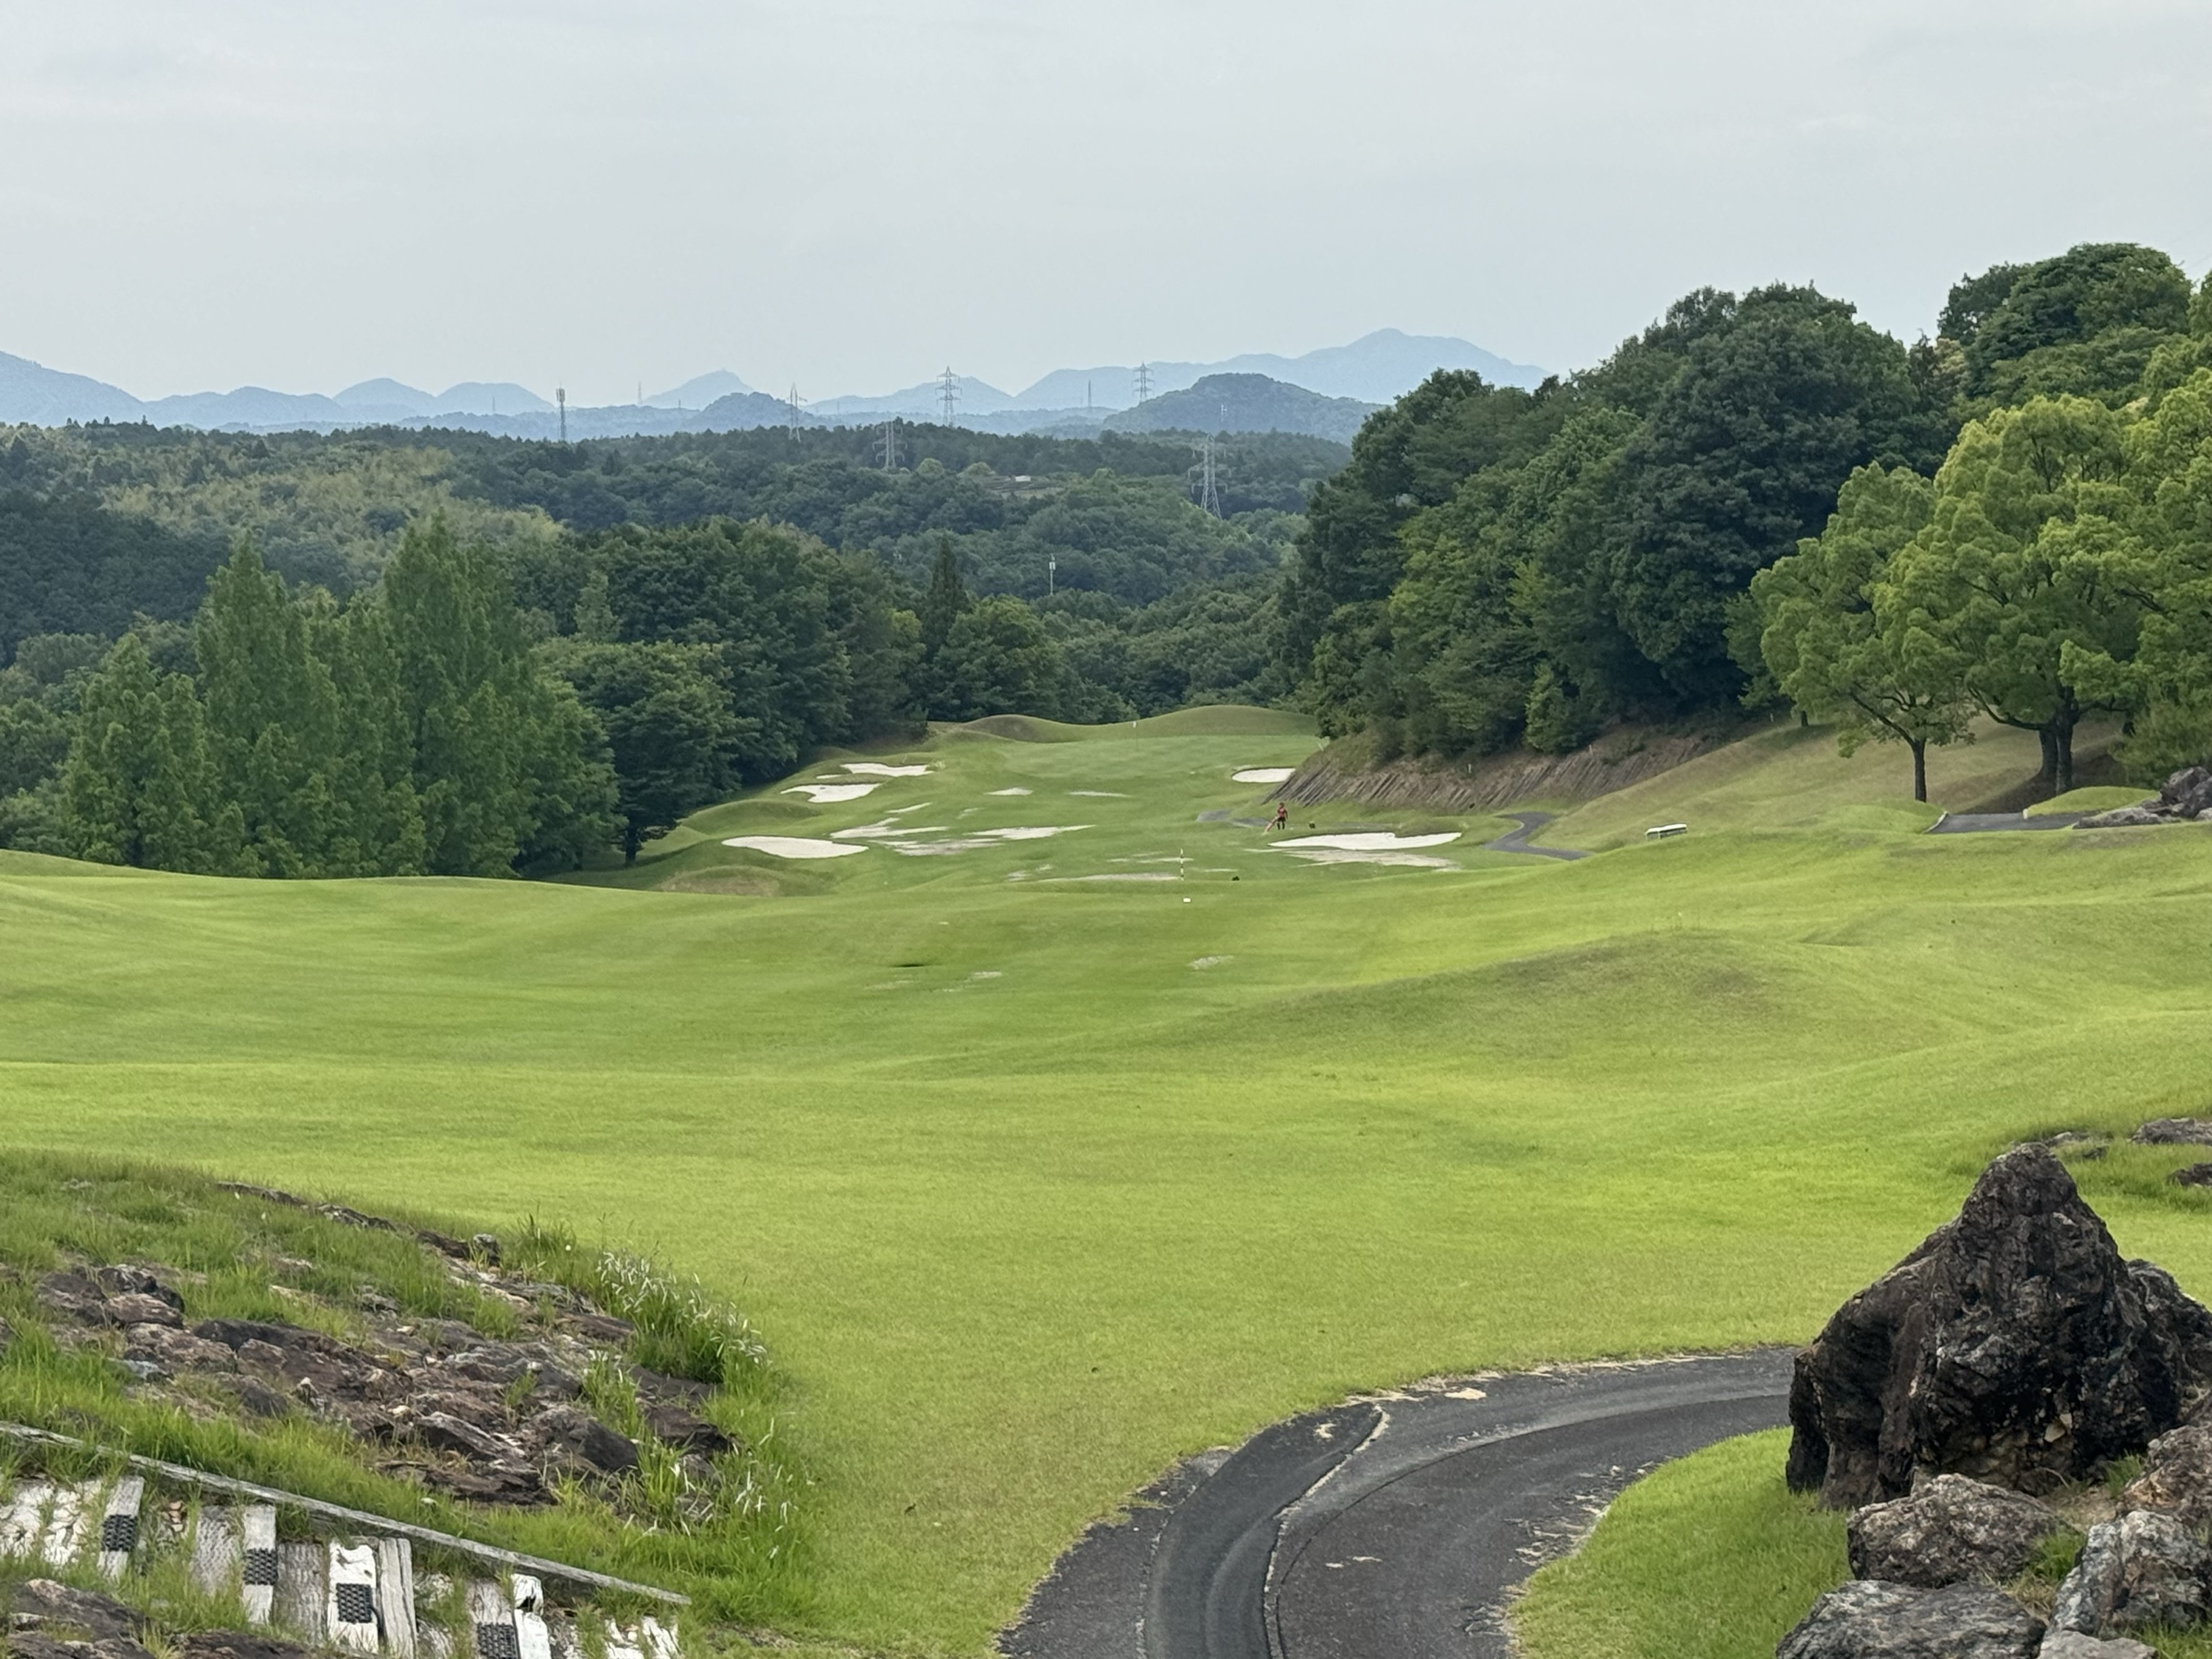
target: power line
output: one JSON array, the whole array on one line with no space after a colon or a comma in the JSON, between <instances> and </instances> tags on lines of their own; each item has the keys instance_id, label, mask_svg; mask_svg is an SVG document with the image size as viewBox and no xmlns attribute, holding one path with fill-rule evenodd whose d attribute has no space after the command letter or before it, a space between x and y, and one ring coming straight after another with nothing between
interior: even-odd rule
<instances>
[{"instance_id":1,"label":"power line","mask_svg":"<svg viewBox=\"0 0 2212 1659\"><path fill-rule=\"evenodd\" d=\"M953 424L956 408L960 394L959 381L948 364L939 380L939 392L943 423L949 427Z\"/></svg>"}]
</instances>

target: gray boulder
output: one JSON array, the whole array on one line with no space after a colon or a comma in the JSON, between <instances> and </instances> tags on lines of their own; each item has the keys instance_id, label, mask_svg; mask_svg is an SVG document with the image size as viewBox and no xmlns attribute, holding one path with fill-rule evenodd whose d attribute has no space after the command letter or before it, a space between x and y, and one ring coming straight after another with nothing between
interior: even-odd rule
<instances>
[{"instance_id":1,"label":"gray boulder","mask_svg":"<svg viewBox=\"0 0 2212 1659\"><path fill-rule=\"evenodd\" d=\"M2046 1634L2038 1659L2158 1659L2156 1650L2127 1637L2101 1639L2069 1631L2054 1631Z\"/></svg>"},{"instance_id":2,"label":"gray boulder","mask_svg":"<svg viewBox=\"0 0 2212 1659\"><path fill-rule=\"evenodd\" d=\"M2212 1524L2212 1428L2192 1424L2164 1434L2150 1444L2142 1472L2122 1492L2120 1502L2124 1510L2144 1510L2172 1513L2188 1526L2200 1528Z\"/></svg>"},{"instance_id":3,"label":"gray boulder","mask_svg":"<svg viewBox=\"0 0 2212 1659\"><path fill-rule=\"evenodd\" d=\"M2118 1520L2093 1526L2076 1565L2059 1588L2051 1622L2054 1628L2103 1636L2160 1624L2188 1626L2202 1622L2212 1601L2206 1581L2212 1571L2212 1552L2177 1516L2149 1510L2132 1510Z\"/></svg>"},{"instance_id":4,"label":"gray boulder","mask_svg":"<svg viewBox=\"0 0 2212 1659\"><path fill-rule=\"evenodd\" d=\"M2066 1524L2056 1511L2036 1499L1956 1475L1942 1475L1923 1484L1910 1496L1855 1510L1848 1525L1849 1560L1854 1577L1931 1588L1964 1581L2003 1582L2030 1565L2043 1539Z\"/></svg>"},{"instance_id":5,"label":"gray boulder","mask_svg":"<svg viewBox=\"0 0 2212 1659\"><path fill-rule=\"evenodd\" d=\"M2194 817L2212 808L2212 772L2201 766L2191 766L2170 775L2160 789L2158 799L2159 805L2178 817Z\"/></svg>"},{"instance_id":6,"label":"gray boulder","mask_svg":"<svg viewBox=\"0 0 2212 1659\"><path fill-rule=\"evenodd\" d=\"M2124 1262L2101 1221L2081 1199L2066 1169L2045 1147L2027 1145L1990 1164L1956 1218L1937 1230L1891 1273L1848 1301L1797 1360L1791 1390L1789 1486L1849 1509L1907 1495L1919 1474L1956 1473L2033 1494L2095 1475L2110 1459L2142 1451L2153 1438L2178 1425L2212 1387L2212 1314L2182 1293L2169 1275L2148 1262Z\"/></svg>"},{"instance_id":7,"label":"gray boulder","mask_svg":"<svg viewBox=\"0 0 2212 1659\"><path fill-rule=\"evenodd\" d=\"M2212 1186L2212 1162L2194 1164L2177 1169L2170 1173L2168 1179L2172 1183L2185 1187L2203 1187Z\"/></svg>"},{"instance_id":8,"label":"gray boulder","mask_svg":"<svg viewBox=\"0 0 2212 1659\"><path fill-rule=\"evenodd\" d=\"M1777 1659L2035 1659L2045 1632L2045 1624L2020 1602L1985 1586L1960 1584L1930 1589L1875 1581L1853 1581L1820 1598L1805 1620L1786 1636L1777 1649Z\"/></svg>"},{"instance_id":9,"label":"gray boulder","mask_svg":"<svg viewBox=\"0 0 2212 1659\"><path fill-rule=\"evenodd\" d=\"M2175 818L2161 812L2154 807L2143 805L2127 805L2095 813L2077 821L2075 827L2080 829L2150 827L2174 822Z\"/></svg>"},{"instance_id":10,"label":"gray boulder","mask_svg":"<svg viewBox=\"0 0 2212 1659\"><path fill-rule=\"evenodd\" d=\"M2170 1117L2147 1121L2133 1132L2130 1138L2135 1143L2150 1145L2212 1145L2212 1120L2192 1117Z\"/></svg>"}]
</instances>

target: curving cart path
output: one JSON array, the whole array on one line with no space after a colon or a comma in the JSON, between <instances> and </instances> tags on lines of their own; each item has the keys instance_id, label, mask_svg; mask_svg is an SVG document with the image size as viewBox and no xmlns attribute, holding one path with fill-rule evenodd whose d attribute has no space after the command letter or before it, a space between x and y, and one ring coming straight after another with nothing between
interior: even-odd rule
<instances>
[{"instance_id":1,"label":"curving cart path","mask_svg":"<svg viewBox=\"0 0 2212 1659\"><path fill-rule=\"evenodd\" d=\"M1516 821L1521 827L1483 845L1483 850L1529 854L1564 860L1576 860L1589 856L1585 851L1535 846L1530 843L1530 836L1553 821L1556 815L1538 811L1517 811L1501 814Z\"/></svg>"},{"instance_id":2,"label":"curving cart path","mask_svg":"<svg viewBox=\"0 0 2212 1659\"><path fill-rule=\"evenodd\" d=\"M1191 1460L1136 1497L1125 1520L1096 1526L1062 1558L1000 1645L1012 1659L1510 1659L1504 1611L1514 1592L1540 1562L1566 1550L1622 1488L1657 1464L1729 1437L1786 1423L1790 1352L1768 1350L1626 1365L1578 1367L1496 1376L1362 1400L1272 1425L1236 1449Z\"/></svg>"}]
</instances>

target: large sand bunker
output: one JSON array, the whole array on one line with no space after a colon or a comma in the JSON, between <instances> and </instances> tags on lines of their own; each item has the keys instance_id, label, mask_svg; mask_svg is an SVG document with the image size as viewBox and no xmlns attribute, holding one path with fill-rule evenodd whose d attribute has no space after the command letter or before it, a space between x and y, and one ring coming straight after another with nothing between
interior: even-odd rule
<instances>
[{"instance_id":1,"label":"large sand bunker","mask_svg":"<svg viewBox=\"0 0 2212 1659\"><path fill-rule=\"evenodd\" d=\"M1444 845L1460 839L1462 832L1443 832L1407 836L1390 832L1354 832L1296 837L1272 843L1279 849L1318 848L1347 851L1396 851Z\"/></svg>"},{"instance_id":2,"label":"large sand bunker","mask_svg":"<svg viewBox=\"0 0 2212 1659\"><path fill-rule=\"evenodd\" d=\"M1255 784L1278 784L1286 781L1294 775L1296 769L1290 767L1262 767L1240 769L1232 774L1232 781L1241 783Z\"/></svg>"},{"instance_id":3,"label":"large sand bunker","mask_svg":"<svg viewBox=\"0 0 2212 1659\"><path fill-rule=\"evenodd\" d=\"M723 844L727 847L757 851L782 859L804 860L837 858L866 852L867 847L812 838L767 836L743 836L724 839Z\"/></svg>"},{"instance_id":4,"label":"large sand bunker","mask_svg":"<svg viewBox=\"0 0 2212 1659\"><path fill-rule=\"evenodd\" d=\"M1019 826L982 830L933 842L901 840L885 842L893 851L910 856L939 856L985 849L1012 842L1040 839L1092 827L1085 824Z\"/></svg>"},{"instance_id":5,"label":"large sand bunker","mask_svg":"<svg viewBox=\"0 0 2212 1659\"><path fill-rule=\"evenodd\" d=\"M932 769L927 764L895 765L870 762L841 763L843 770L851 774L883 778L920 776L928 775Z\"/></svg>"},{"instance_id":6,"label":"large sand bunker","mask_svg":"<svg viewBox=\"0 0 2212 1659\"><path fill-rule=\"evenodd\" d=\"M781 793L805 794L816 805L861 799L879 787L876 782L811 783L787 787Z\"/></svg>"}]
</instances>

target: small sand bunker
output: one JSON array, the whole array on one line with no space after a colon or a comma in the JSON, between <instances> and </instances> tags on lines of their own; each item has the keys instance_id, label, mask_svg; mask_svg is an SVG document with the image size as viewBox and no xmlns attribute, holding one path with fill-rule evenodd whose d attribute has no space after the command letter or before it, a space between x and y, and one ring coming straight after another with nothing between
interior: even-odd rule
<instances>
[{"instance_id":1,"label":"small sand bunker","mask_svg":"<svg viewBox=\"0 0 2212 1659\"><path fill-rule=\"evenodd\" d=\"M1034 792L1025 787L1013 787L989 792L992 795L999 797L1022 797L1030 795Z\"/></svg>"},{"instance_id":2,"label":"small sand bunker","mask_svg":"<svg viewBox=\"0 0 2212 1659\"><path fill-rule=\"evenodd\" d=\"M1164 872L1098 873L1072 878L1053 878L1048 880L1066 883L1146 883L1175 882L1181 878L1177 874Z\"/></svg>"},{"instance_id":3,"label":"small sand bunker","mask_svg":"<svg viewBox=\"0 0 2212 1659\"><path fill-rule=\"evenodd\" d=\"M1067 793L1073 797L1105 799L1131 799L1127 794L1118 792L1112 792L1092 790L1072 790Z\"/></svg>"},{"instance_id":4,"label":"small sand bunker","mask_svg":"<svg viewBox=\"0 0 2212 1659\"><path fill-rule=\"evenodd\" d=\"M870 762L840 763L846 773L879 778L911 777L928 775L932 769L927 764L895 765Z\"/></svg>"},{"instance_id":5,"label":"small sand bunker","mask_svg":"<svg viewBox=\"0 0 2212 1659\"><path fill-rule=\"evenodd\" d=\"M1205 955L1188 963L1189 968L1198 970L1206 970L1225 963L1234 959L1231 955Z\"/></svg>"},{"instance_id":6,"label":"small sand bunker","mask_svg":"<svg viewBox=\"0 0 2212 1659\"><path fill-rule=\"evenodd\" d=\"M1361 864L1437 869L1455 869L1462 867L1452 860L1407 852L1327 848L1289 849L1294 856L1313 864Z\"/></svg>"},{"instance_id":7,"label":"small sand bunker","mask_svg":"<svg viewBox=\"0 0 2212 1659\"><path fill-rule=\"evenodd\" d=\"M733 848L757 851L782 859L805 860L837 858L863 853L868 850L866 845L847 844L823 839L768 836L744 836L725 839L722 844Z\"/></svg>"},{"instance_id":8,"label":"small sand bunker","mask_svg":"<svg viewBox=\"0 0 2212 1659\"><path fill-rule=\"evenodd\" d=\"M1356 832L1292 838L1273 842L1274 847L1284 849L1319 848L1359 852L1396 851L1440 846L1459 840L1462 832L1443 832L1401 837L1394 832Z\"/></svg>"},{"instance_id":9,"label":"small sand bunker","mask_svg":"<svg viewBox=\"0 0 2212 1659\"><path fill-rule=\"evenodd\" d=\"M1277 784L1286 781L1293 775L1296 769L1290 767L1245 768L1232 774L1232 781L1250 784Z\"/></svg>"},{"instance_id":10,"label":"small sand bunker","mask_svg":"<svg viewBox=\"0 0 2212 1659\"><path fill-rule=\"evenodd\" d=\"M816 783L795 786L785 789L782 793L805 794L817 805L863 798L879 787L876 782L838 782L835 783Z\"/></svg>"},{"instance_id":11,"label":"small sand bunker","mask_svg":"<svg viewBox=\"0 0 2212 1659\"><path fill-rule=\"evenodd\" d=\"M894 841L900 837L944 832L949 826L943 825L905 827L896 823L895 813L874 823L851 827L831 832L831 838L838 842L875 840Z\"/></svg>"}]
</instances>

